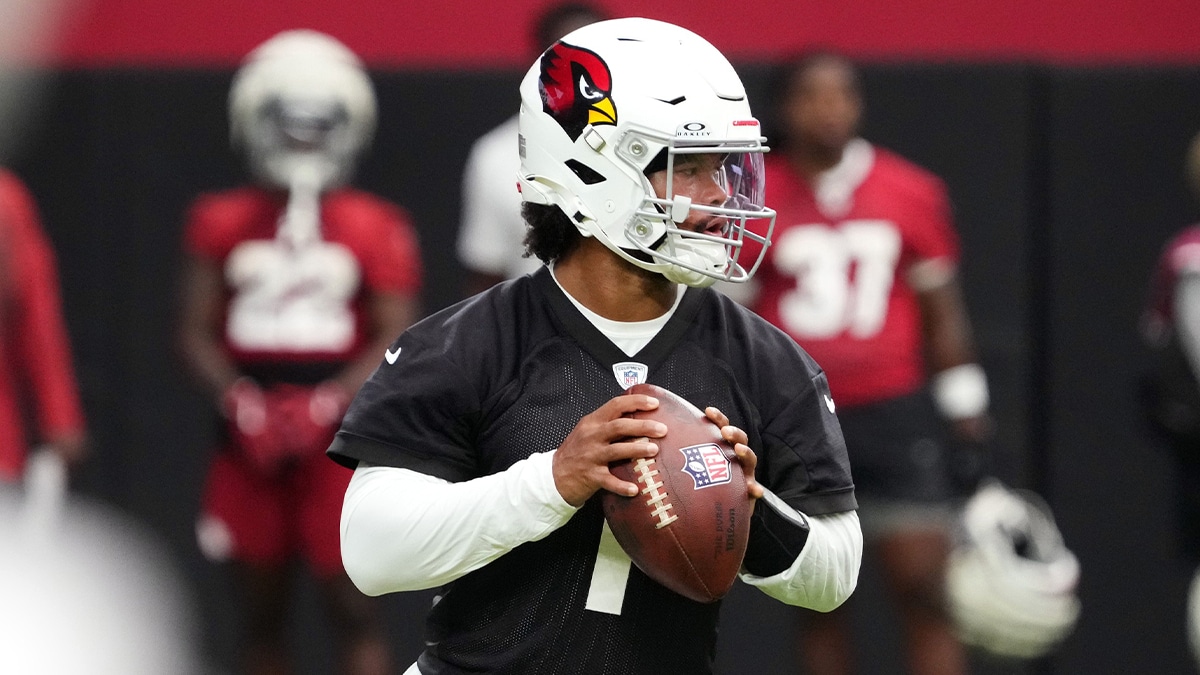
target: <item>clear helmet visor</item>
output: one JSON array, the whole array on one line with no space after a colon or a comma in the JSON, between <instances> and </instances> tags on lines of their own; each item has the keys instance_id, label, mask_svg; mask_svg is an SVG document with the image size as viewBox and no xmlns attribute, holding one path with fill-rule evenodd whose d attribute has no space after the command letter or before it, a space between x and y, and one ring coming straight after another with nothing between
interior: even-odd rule
<instances>
[{"instance_id":1,"label":"clear helmet visor","mask_svg":"<svg viewBox=\"0 0 1200 675\"><path fill-rule=\"evenodd\" d=\"M669 146L666 153L665 186L661 196L648 197L626 229L626 237L643 254L666 266L662 273L672 280L692 286L707 286L718 280L737 283L748 281L760 265L770 242L776 215L775 211L765 206L765 179L761 146L711 145L700 146ZM747 241L756 242L757 246L745 247ZM748 248L756 253L743 256Z\"/></svg>"}]
</instances>

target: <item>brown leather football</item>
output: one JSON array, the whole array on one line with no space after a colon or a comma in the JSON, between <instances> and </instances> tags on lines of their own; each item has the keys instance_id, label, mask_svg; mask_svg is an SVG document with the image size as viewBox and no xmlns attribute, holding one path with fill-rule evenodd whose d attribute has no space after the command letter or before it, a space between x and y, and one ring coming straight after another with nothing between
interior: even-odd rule
<instances>
[{"instance_id":1,"label":"brown leather football","mask_svg":"<svg viewBox=\"0 0 1200 675\"><path fill-rule=\"evenodd\" d=\"M652 579L678 593L698 602L713 602L724 596L735 582L747 545L752 504L741 467L730 445L721 436L720 429L690 402L663 388L647 383L628 388L627 393L652 395L660 400L657 410L632 413L632 417L658 420L667 426L667 435L656 440L660 450L655 458L622 461L609 465L613 474L642 488L635 498L604 491L602 499L605 516L617 540L634 563Z\"/></svg>"}]
</instances>

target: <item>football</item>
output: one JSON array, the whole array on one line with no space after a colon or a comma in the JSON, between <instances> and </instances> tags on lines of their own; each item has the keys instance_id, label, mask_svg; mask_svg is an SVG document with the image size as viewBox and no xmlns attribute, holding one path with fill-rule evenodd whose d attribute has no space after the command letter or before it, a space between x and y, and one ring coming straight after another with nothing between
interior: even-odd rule
<instances>
[{"instance_id":1,"label":"football","mask_svg":"<svg viewBox=\"0 0 1200 675\"><path fill-rule=\"evenodd\" d=\"M632 413L631 417L655 419L667 425L667 434L656 441L660 450L655 458L615 462L609 466L613 474L642 488L634 498L604 491L602 498L604 514L613 534L633 562L648 576L669 589L698 602L713 602L724 596L735 581L746 550L752 506L743 472L730 445L722 438L719 427L687 400L659 386L637 383L626 393L654 395L660 402L657 410Z\"/></svg>"}]
</instances>

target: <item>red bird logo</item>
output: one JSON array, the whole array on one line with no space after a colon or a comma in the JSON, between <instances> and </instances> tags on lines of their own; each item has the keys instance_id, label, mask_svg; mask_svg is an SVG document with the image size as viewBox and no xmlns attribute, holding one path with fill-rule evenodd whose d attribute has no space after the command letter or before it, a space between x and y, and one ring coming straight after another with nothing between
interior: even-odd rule
<instances>
[{"instance_id":1,"label":"red bird logo","mask_svg":"<svg viewBox=\"0 0 1200 675\"><path fill-rule=\"evenodd\" d=\"M539 85L544 111L555 119L573 141L577 139L587 125L616 125L617 113L611 95L611 73L606 63L595 53L586 49L558 42L544 53L540 60L541 74Z\"/></svg>"}]
</instances>

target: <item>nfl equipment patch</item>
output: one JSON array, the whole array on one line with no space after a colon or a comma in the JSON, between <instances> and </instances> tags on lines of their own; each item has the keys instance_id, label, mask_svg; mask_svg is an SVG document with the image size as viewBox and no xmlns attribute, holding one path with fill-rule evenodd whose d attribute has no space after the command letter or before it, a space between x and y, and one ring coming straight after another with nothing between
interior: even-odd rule
<instances>
[{"instance_id":1,"label":"nfl equipment patch","mask_svg":"<svg viewBox=\"0 0 1200 675\"><path fill-rule=\"evenodd\" d=\"M616 379L623 389L627 389L633 385L645 383L648 375L648 366L635 362L624 362L613 365L613 372Z\"/></svg>"}]
</instances>

